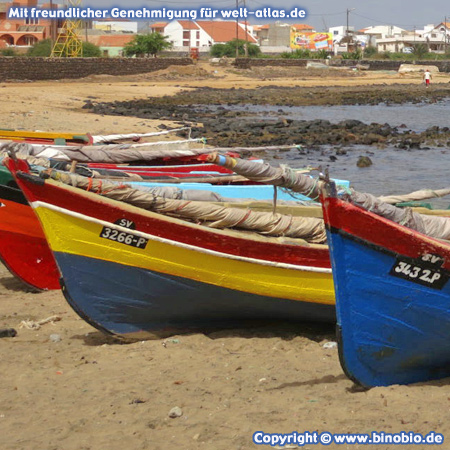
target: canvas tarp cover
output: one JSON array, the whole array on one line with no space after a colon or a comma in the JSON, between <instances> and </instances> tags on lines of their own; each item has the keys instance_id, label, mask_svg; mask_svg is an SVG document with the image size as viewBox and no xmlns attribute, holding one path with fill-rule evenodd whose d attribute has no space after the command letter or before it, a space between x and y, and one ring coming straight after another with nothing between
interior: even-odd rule
<instances>
[{"instance_id":1,"label":"canvas tarp cover","mask_svg":"<svg viewBox=\"0 0 450 450\"><path fill-rule=\"evenodd\" d=\"M211 155L209 161L221 164L238 174L261 183L285 187L314 199L319 198L320 190L318 180L298 173L287 167L276 168L266 164L256 164L251 161L235 159L230 157L219 157L219 155ZM409 208L400 208L390 204L370 194L360 193L351 189L346 195L354 203L374 213L427 235L439 239L450 240L450 217L444 217L430 216L414 212ZM414 199L413 193L408 196L393 197L389 200L407 199ZM419 192L422 200L425 192L437 193L435 191L423 190ZM443 188L442 194L450 190Z\"/></svg>"},{"instance_id":2,"label":"canvas tarp cover","mask_svg":"<svg viewBox=\"0 0 450 450\"><path fill-rule=\"evenodd\" d=\"M62 146L35 144L12 142L0 144L0 153L11 151L15 152L18 157L34 156L66 161L90 162L119 164L140 161L147 162L161 158L174 158L196 156L213 152L253 152L288 148L292 148L295 146L269 147L252 147L218 148L197 147L204 142L203 139L189 139L191 140L166 141L146 143L129 143L102 145L96 145Z\"/></svg>"},{"instance_id":3,"label":"canvas tarp cover","mask_svg":"<svg viewBox=\"0 0 450 450\"><path fill-rule=\"evenodd\" d=\"M326 235L322 219L314 218L292 217L293 216L226 207L206 202L166 199L155 194L132 188L128 185L116 184L107 181L83 177L78 175L50 170L49 174L51 178L82 189L92 191L109 198L128 203L141 208L176 217L196 221L213 228L235 228L255 231L261 234L272 236L283 236L303 239L311 243L325 243Z\"/></svg>"}]
</instances>

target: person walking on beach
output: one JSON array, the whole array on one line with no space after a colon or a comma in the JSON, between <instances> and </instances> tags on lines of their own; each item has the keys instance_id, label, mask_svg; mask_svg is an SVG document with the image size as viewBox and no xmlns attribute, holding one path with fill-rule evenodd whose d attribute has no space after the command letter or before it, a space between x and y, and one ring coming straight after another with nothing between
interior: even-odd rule
<instances>
[{"instance_id":1,"label":"person walking on beach","mask_svg":"<svg viewBox=\"0 0 450 450\"><path fill-rule=\"evenodd\" d=\"M426 69L423 76L423 79L425 83L427 89L429 87L432 76L428 69Z\"/></svg>"}]
</instances>

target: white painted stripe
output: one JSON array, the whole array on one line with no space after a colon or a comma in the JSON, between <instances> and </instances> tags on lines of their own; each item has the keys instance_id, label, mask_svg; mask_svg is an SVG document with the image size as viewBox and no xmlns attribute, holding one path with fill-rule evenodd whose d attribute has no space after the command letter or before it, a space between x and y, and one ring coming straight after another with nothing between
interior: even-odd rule
<instances>
[{"instance_id":1,"label":"white painted stripe","mask_svg":"<svg viewBox=\"0 0 450 450\"><path fill-rule=\"evenodd\" d=\"M131 234L151 240L202 253L229 259L252 263L267 266L293 270L320 273L331 273L331 268L322 268L316 267L295 265L262 260L229 254L225 254L220 252L191 245L148 234L137 230L132 230L113 223L108 222L56 206L45 202L36 201L29 204L35 209L42 207L83 220L94 223Z\"/></svg>"}]
</instances>

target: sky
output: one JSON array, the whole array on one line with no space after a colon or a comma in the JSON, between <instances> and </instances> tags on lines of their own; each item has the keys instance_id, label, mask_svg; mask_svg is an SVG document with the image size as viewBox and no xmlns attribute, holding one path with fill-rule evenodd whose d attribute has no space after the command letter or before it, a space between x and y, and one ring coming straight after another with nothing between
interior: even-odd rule
<instances>
[{"instance_id":1,"label":"sky","mask_svg":"<svg viewBox=\"0 0 450 450\"><path fill-rule=\"evenodd\" d=\"M318 32L333 26L346 25L347 15L347 9L352 9L349 13L349 25L358 29L372 25L396 25L402 28L410 30L423 28L424 25L432 23L436 25L444 20L446 16L450 18L450 2L446 0L302 0L295 1L289 0L281 2L276 0L114 0L82 0L82 7L111 8L115 6L123 8L144 7L151 9L168 8L179 9L206 6L217 8L234 8L237 1L242 5L244 1L249 9L253 10L267 6L288 9L295 7L307 10L306 19L294 21L298 23L305 23L314 27ZM275 21L266 19L252 22L265 23Z\"/></svg>"}]
</instances>

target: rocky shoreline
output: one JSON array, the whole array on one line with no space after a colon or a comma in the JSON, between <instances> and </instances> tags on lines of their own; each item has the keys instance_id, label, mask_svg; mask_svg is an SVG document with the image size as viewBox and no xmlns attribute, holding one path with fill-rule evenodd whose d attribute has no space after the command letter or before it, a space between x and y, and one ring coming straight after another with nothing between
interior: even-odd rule
<instances>
[{"instance_id":1,"label":"rocky shoreline","mask_svg":"<svg viewBox=\"0 0 450 450\"><path fill-rule=\"evenodd\" d=\"M312 106L398 104L412 103L417 104L438 102L450 97L450 87L446 84L438 84L428 91L418 85L399 85L359 87L326 87L316 88L294 87L279 87L273 86L254 89L224 89L202 88L191 91L184 91L174 96L157 97L130 101L103 103L95 103L91 100L86 101L84 108L103 115L133 116L147 119L174 120L184 124L196 124L193 129L193 137L205 136L211 145L232 147L239 145L255 146L260 145L288 145L293 144L305 146L310 149L323 145L342 147L354 145L365 145L378 147L393 146L400 149L423 149L428 146L441 147L450 145L450 128L434 126L419 133L408 129L404 126L395 127L388 124L371 123L367 124L357 120L344 120L338 123L332 123L327 120L293 120L284 117L283 106ZM277 105L281 107L276 113L277 119L264 119L266 113L262 107L258 113L246 110L245 105ZM243 107L236 111L236 106Z\"/></svg>"}]
</instances>

